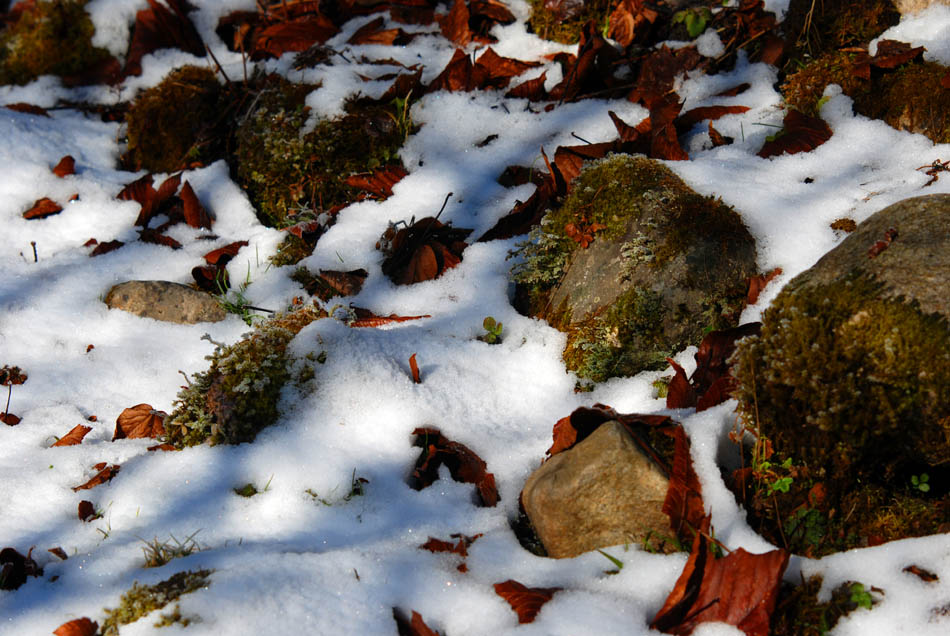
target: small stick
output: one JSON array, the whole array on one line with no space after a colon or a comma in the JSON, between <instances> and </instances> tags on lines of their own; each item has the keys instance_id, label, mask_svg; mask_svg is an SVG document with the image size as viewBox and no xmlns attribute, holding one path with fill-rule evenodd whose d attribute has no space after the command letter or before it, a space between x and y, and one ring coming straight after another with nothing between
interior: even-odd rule
<instances>
[{"instance_id":1,"label":"small stick","mask_svg":"<svg viewBox=\"0 0 950 636\"><path fill-rule=\"evenodd\" d=\"M31 241L31 245L33 250L34 258L34 263L38 262L37 250L35 241Z\"/></svg>"}]
</instances>

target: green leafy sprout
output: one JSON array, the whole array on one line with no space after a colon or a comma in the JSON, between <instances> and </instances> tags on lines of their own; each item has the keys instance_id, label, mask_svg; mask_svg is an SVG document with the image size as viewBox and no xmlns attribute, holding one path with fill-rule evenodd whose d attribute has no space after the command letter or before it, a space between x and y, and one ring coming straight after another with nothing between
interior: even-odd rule
<instances>
[{"instance_id":1,"label":"green leafy sprout","mask_svg":"<svg viewBox=\"0 0 950 636\"><path fill-rule=\"evenodd\" d=\"M486 332L477 338L479 340L488 344L497 344L501 342L503 323L497 322L493 317L489 316L483 320L482 325Z\"/></svg>"},{"instance_id":2,"label":"green leafy sprout","mask_svg":"<svg viewBox=\"0 0 950 636\"><path fill-rule=\"evenodd\" d=\"M684 23L688 33L691 38L696 38L704 32L708 23L713 17L711 11L706 7L693 7L677 11L673 16L673 24Z\"/></svg>"},{"instance_id":3,"label":"green leafy sprout","mask_svg":"<svg viewBox=\"0 0 950 636\"><path fill-rule=\"evenodd\" d=\"M930 488L929 479L929 475L926 473L922 473L919 475L912 475L911 480L912 486L917 490L924 493L929 492Z\"/></svg>"}]
</instances>

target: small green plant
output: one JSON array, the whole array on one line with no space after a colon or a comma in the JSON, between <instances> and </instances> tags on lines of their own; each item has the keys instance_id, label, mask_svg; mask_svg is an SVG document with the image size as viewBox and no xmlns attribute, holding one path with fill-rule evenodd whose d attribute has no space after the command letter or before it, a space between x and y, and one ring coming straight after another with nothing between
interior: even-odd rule
<instances>
[{"instance_id":1,"label":"small green plant","mask_svg":"<svg viewBox=\"0 0 950 636\"><path fill-rule=\"evenodd\" d=\"M673 24L684 23L688 33L691 38L696 38L704 32L708 23L713 17L711 11L706 7L692 7L676 12L673 16Z\"/></svg>"},{"instance_id":2,"label":"small green plant","mask_svg":"<svg viewBox=\"0 0 950 636\"><path fill-rule=\"evenodd\" d=\"M611 575L617 574L623 569L624 565L622 561L603 551L604 550L597 549L598 552L607 559L614 565L616 569L612 570L605 571L606 574Z\"/></svg>"},{"instance_id":3,"label":"small green plant","mask_svg":"<svg viewBox=\"0 0 950 636\"><path fill-rule=\"evenodd\" d=\"M499 344L501 341L503 323L497 322L493 317L489 316L483 320L482 325L486 332L485 334L480 335L477 339L488 344Z\"/></svg>"},{"instance_id":4,"label":"small green plant","mask_svg":"<svg viewBox=\"0 0 950 636\"><path fill-rule=\"evenodd\" d=\"M219 291L216 296L217 302L225 311L239 316L249 326L254 326L254 320L262 320L263 316L252 314L251 311L259 311L269 313L274 313L273 311L253 306L244 294L251 284L250 265L248 261L248 269L245 279L236 291L228 288L220 276L216 281Z\"/></svg>"},{"instance_id":5,"label":"small green plant","mask_svg":"<svg viewBox=\"0 0 950 636\"><path fill-rule=\"evenodd\" d=\"M850 601L860 608L871 609L874 603L870 590L866 589L862 583L857 582L850 585Z\"/></svg>"},{"instance_id":6,"label":"small green plant","mask_svg":"<svg viewBox=\"0 0 950 636\"><path fill-rule=\"evenodd\" d=\"M352 473L348 493L336 500L326 497L322 497L315 491L308 488L305 491L312 499L326 506L331 506L338 503L344 503L348 502L354 498L365 495L365 484L370 483L368 479L356 475L356 469L354 468ZM330 493L331 497L336 490L335 487Z\"/></svg>"},{"instance_id":7,"label":"small green plant","mask_svg":"<svg viewBox=\"0 0 950 636\"><path fill-rule=\"evenodd\" d=\"M177 573L165 580L153 585L142 585L137 582L121 597L118 608L104 610L107 616L99 632L103 636L119 636L119 626L133 623L142 617L175 601L183 595L207 587L212 570L198 570ZM181 619L177 608L170 618L163 616L159 624L169 624L176 621L186 625L188 619Z\"/></svg>"},{"instance_id":8,"label":"small green plant","mask_svg":"<svg viewBox=\"0 0 950 636\"><path fill-rule=\"evenodd\" d=\"M926 472L919 475L911 475L911 481L913 488L923 493L926 493L930 491L929 476Z\"/></svg>"},{"instance_id":9,"label":"small green plant","mask_svg":"<svg viewBox=\"0 0 950 636\"><path fill-rule=\"evenodd\" d=\"M178 540L175 536L170 534L170 539L163 542L154 537L151 542L141 539L145 545L142 549L145 559L144 568L160 567L177 558L185 557L202 549L194 538L200 530L197 530L182 541Z\"/></svg>"},{"instance_id":10,"label":"small green plant","mask_svg":"<svg viewBox=\"0 0 950 636\"><path fill-rule=\"evenodd\" d=\"M258 490L254 484L250 482L240 487L234 488L233 491L238 495L242 497L249 498L261 493L267 492L273 479L273 474L262 489Z\"/></svg>"}]
</instances>

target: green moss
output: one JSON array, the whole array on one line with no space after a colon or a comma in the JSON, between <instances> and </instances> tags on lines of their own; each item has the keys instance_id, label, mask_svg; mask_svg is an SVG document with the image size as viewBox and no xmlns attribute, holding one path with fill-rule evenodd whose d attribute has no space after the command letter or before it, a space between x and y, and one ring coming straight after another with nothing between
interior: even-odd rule
<instances>
[{"instance_id":1,"label":"green moss","mask_svg":"<svg viewBox=\"0 0 950 636\"><path fill-rule=\"evenodd\" d=\"M277 75L260 80L253 98L253 105L237 127L233 163L238 182L245 188L263 223L275 227L285 227L301 220L315 219L332 208L355 200L359 191L346 184L344 179L351 174L365 172L398 160L397 153L411 127L407 105L401 101L385 106L364 102L351 102L346 106L347 114L337 119L318 119L313 131L305 132L304 127L311 115L304 103L305 96L315 87L290 83Z\"/></svg>"},{"instance_id":2,"label":"green moss","mask_svg":"<svg viewBox=\"0 0 950 636\"><path fill-rule=\"evenodd\" d=\"M862 584L850 581L840 585L833 590L831 598L825 602L818 602L818 595L822 586L822 577L812 577L797 586L785 584L781 588L771 622L769 633L773 636L823 636L834 627L841 618L862 607L876 603L876 599Z\"/></svg>"},{"instance_id":3,"label":"green moss","mask_svg":"<svg viewBox=\"0 0 950 636\"><path fill-rule=\"evenodd\" d=\"M222 90L213 71L206 67L184 66L173 71L159 84L140 93L133 102L126 116L128 151L122 161L131 170L145 169L151 172L173 172L194 162L207 163L223 156L227 127L222 111Z\"/></svg>"},{"instance_id":4,"label":"green moss","mask_svg":"<svg viewBox=\"0 0 950 636\"><path fill-rule=\"evenodd\" d=\"M294 376L294 361L286 352L287 345L302 328L314 320L325 317L326 313L313 307L305 307L286 314L280 314L266 321L233 345L217 345L208 371L196 373L190 384L179 393L175 409L166 422L166 440L181 448L205 442L234 444L252 441L260 430L274 423L278 416L278 402L281 390Z\"/></svg>"},{"instance_id":5,"label":"green moss","mask_svg":"<svg viewBox=\"0 0 950 636\"><path fill-rule=\"evenodd\" d=\"M91 38L95 29L84 7L87 0L42 0L31 5L27 3L16 21L0 32L0 84L26 84L42 75L51 74L61 76L77 74L109 58L109 53L103 49L91 46Z\"/></svg>"},{"instance_id":6,"label":"green moss","mask_svg":"<svg viewBox=\"0 0 950 636\"><path fill-rule=\"evenodd\" d=\"M922 314L916 305L899 299L880 299L880 287L862 274L854 274L839 282L785 289L764 314L761 336L744 339L738 347L733 372L738 382L739 411L747 427L771 442L776 452L773 464L790 457L798 465L790 491L769 497L760 487L746 504L764 534L798 552L818 556L839 550L905 537L933 534L950 519L950 496L945 465L950 454L950 330L942 316ZM931 475L931 491L924 493L912 487L911 476L924 472Z\"/></svg>"},{"instance_id":7,"label":"green moss","mask_svg":"<svg viewBox=\"0 0 950 636\"><path fill-rule=\"evenodd\" d=\"M276 267L288 265L294 265L311 255L316 243L311 243L288 232L284 238L278 246L275 254L269 259L271 264Z\"/></svg>"},{"instance_id":8,"label":"green moss","mask_svg":"<svg viewBox=\"0 0 950 636\"><path fill-rule=\"evenodd\" d=\"M103 636L119 636L119 626L133 623L142 617L175 601L184 594L190 593L207 586L213 570L199 570L180 572L166 580L150 586L142 585L136 582L129 591L122 595L119 606L114 609L105 609L107 617L103 622L99 632ZM179 613L179 619L171 622L181 622Z\"/></svg>"},{"instance_id":9,"label":"green moss","mask_svg":"<svg viewBox=\"0 0 950 636\"><path fill-rule=\"evenodd\" d=\"M606 25L612 8L610 0L586 0L581 2L573 3L568 0L555 6L571 6L566 15L560 11L546 7L547 0L529 0L531 11L528 22L531 31L541 38L567 44L572 44L579 41L582 28L588 21L593 20L600 31Z\"/></svg>"},{"instance_id":10,"label":"green moss","mask_svg":"<svg viewBox=\"0 0 950 636\"><path fill-rule=\"evenodd\" d=\"M899 22L900 15L891 0L869 0L859 3L848 0L791 0L782 25L787 38L793 45L788 56L792 61L816 57L824 53L851 46L862 46Z\"/></svg>"},{"instance_id":11,"label":"green moss","mask_svg":"<svg viewBox=\"0 0 950 636\"><path fill-rule=\"evenodd\" d=\"M871 83L854 76L854 53L831 51L813 60L788 77L782 88L782 93L787 104L793 108L811 116L819 116L819 105L826 87L830 84L836 84L842 87L843 92L852 97L863 94L871 88Z\"/></svg>"}]
</instances>

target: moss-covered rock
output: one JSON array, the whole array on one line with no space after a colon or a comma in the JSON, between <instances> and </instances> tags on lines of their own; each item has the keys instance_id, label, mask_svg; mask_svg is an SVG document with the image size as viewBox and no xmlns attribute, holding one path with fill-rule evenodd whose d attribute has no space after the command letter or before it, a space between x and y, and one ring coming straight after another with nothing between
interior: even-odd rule
<instances>
[{"instance_id":1,"label":"moss-covered rock","mask_svg":"<svg viewBox=\"0 0 950 636\"><path fill-rule=\"evenodd\" d=\"M278 76L271 76L260 81L253 94L252 105L237 126L232 165L238 182L245 188L263 223L275 227L285 227L298 221L318 219L335 207L355 200L359 191L344 182L351 174L369 171L398 159L397 154L411 128L407 103L403 99L386 106L365 102L352 102L347 105L347 115L334 119L319 119L311 132L304 129L311 113L304 103L306 95L316 87L290 83Z\"/></svg>"},{"instance_id":2,"label":"moss-covered rock","mask_svg":"<svg viewBox=\"0 0 950 636\"><path fill-rule=\"evenodd\" d=\"M34 3L21 3L9 14L16 20L0 31L0 84L26 84L42 75L50 74L64 76L77 74L105 61L110 56L106 50L92 46L91 41L95 28L84 8L87 0L41 0Z\"/></svg>"},{"instance_id":3,"label":"moss-covered rock","mask_svg":"<svg viewBox=\"0 0 950 636\"><path fill-rule=\"evenodd\" d=\"M129 591L121 596L119 607L105 610L107 617L103 622L99 632L102 636L119 636L119 626L133 623L144 616L177 600L184 594L192 593L209 585L209 578L214 570L198 570L177 573L165 580L153 585L143 585L136 582ZM166 626L176 622L186 627L190 619L182 617L177 606L171 616L162 616L156 626Z\"/></svg>"},{"instance_id":4,"label":"moss-covered rock","mask_svg":"<svg viewBox=\"0 0 950 636\"><path fill-rule=\"evenodd\" d=\"M224 156L228 128L221 102L222 89L213 70L206 67L184 66L173 71L157 85L144 91L137 96L126 115L128 150L123 159L125 166L132 170L146 169L150 172L172 172L194 163L208 163Z\"/></svg>"},{"instance_id":5,"label":"moss-covered rock","mask_svg":"<svg viewBox=\"0 0 950 636\"><path fill-rule=\"evenodd\" d=\"M233 345L217 345L208 370L197 374L179 394L175 409L165 423L167 441L179 447L190 446L206 442L235 444L253 441L259 431L275 422L278 416L278 403L281 391L288 382L312 377L312 369L295 368L295 361L287 352L287 345L301 329L315 320L325 317L327 313L309 305L286 314L280 314L266 321Z\"/></svg>"},{"instance_id":6,"label":"moss-covered rock","mask_svg":"<svg viewBox=\"0 0 950 636\"><path fill-rule=\"evenodd\" d=\"M793 550L816 555L866 544L935 532L950 519L950 292L950 194L905 200L875 214L812 268L790 281L763 316L762 334L741 341L734 358L739 410L747 427L769 443L776 454L751 463L757 479L748 502L772 540L785 541ZM787 478L779 493L774 485ZM919 488L924 473L928 487Z\"/></svg>"},{"instance_id":7,"label":"moss-covered rock","mask_svg":"<svg viewBox=\"0 0 950 636\"><path fill-rule=\"evenodd\" d=\"M612 9L612 0L529 0L531 11L528 22L531 31L542 38L566 44L578 43L583 25L592 20L601 30L608 20Z\"/></svg>"},{"instance_id":8,"label":"moss-covered rock","mask_svg":"<svg viewBox=\"0 0 950 636\"><path fill-rule=\"evenodd\" d=\"M824 53L852 46L864 46L888 28L899 23L900 15L892 0L868 0L858 3L851 0L823 0L819 3L812 0L791 0L781 26L787 43L790 62L793 66L800 61L818 57Z\"/></svg>"},{"instance_id":9,"label":"moss-covered rock","mask_svg":"<svg viewBox=\"0 0 950 636\"><path fill-rule=\"evenodd\" d=\"M662 367L666 357L687 346L697 345L708 330L734 326L744 301L748 278L755 274L755 244L738 214L719 200L695 193L662 163L642 157L616 155L588 165L576 179L563 205L547 214L529 242L521 246L522 262L513 269L513 278L520 283L519 304L522 311L545 319L569 335L564 362L580 376L596 381Z\"/></svg>"}]
</instances>

